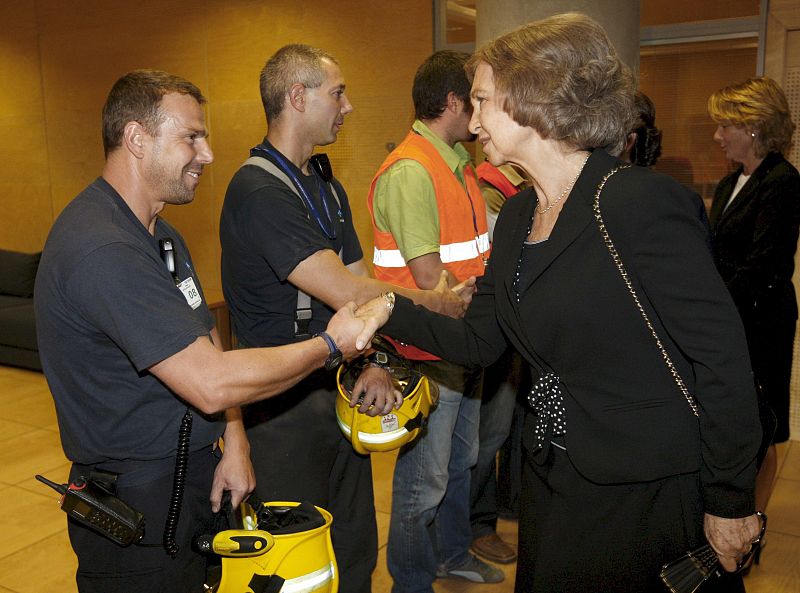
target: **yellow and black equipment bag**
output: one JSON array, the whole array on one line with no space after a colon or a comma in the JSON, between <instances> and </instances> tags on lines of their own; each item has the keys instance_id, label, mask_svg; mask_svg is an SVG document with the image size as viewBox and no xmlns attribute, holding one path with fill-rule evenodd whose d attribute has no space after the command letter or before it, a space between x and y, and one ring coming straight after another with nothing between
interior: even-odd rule
<instances>
[{"instance_id":1,"label":"yellow and black equipment bag","mask_svg":"<svg viewBox=\"0 0 800 593\"><path fill-rule=\"evenodd\" d=\"M237 520L241 528L222 530L212 537L207 537L197 542L201 549L221 556L221 580L208 590L216 593L337 593L339 580L338 571L330 536L331 514L326 510L308 503L288 502L270 502L258 504L256 508L245 502L240 505L241 520Z\"/></svg>"}]
</instances>

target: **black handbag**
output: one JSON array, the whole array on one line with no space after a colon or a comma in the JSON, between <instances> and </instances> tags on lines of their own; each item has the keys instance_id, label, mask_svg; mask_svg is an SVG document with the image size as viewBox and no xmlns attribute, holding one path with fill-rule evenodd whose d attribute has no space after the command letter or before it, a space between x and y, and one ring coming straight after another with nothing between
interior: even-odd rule
<instances>
[{"instance_id":1,"label":"black handbag","mask_svg":"<svg viewBox=\"0 0 800 593\"><path fill-rule=\"evenodd\" d=\"M758 537L753 541L749 550L739 561L735 573L725 573L720 565L717 555L709 545L705 545L695 550L688 552L674 561L663 566L659 576L664 584L671 593L693 593L698 590L705 581L712 577L720 578L725 574L735 574L747 570L752 560L759 550L766 531L767 519L765 513L757 512L761 527Z\"/></svg>"}]
</instances>

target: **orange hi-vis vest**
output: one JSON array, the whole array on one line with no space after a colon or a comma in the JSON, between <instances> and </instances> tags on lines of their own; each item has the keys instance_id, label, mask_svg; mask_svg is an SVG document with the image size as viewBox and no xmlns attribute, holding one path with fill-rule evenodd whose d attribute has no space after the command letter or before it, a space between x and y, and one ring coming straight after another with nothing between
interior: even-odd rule
<instances>
[{"instance_id":1,"label":"orange hi-vis vest","mask_svg":"<svg viewBox=\"0 0 800 593\"><path fill-rule=\"evenodd\" d=\"M368 206L372 219L375 248L373 260L375 277L395 285L410 288L418 288L411 272L391 232L380 230L375 223L374 206L374 194L377 180L388 168L401 159L410 159L419 162L430 175L434 188L437 203L440 233L439 255L444 267L460 282L471 276L483 276L490 249L485 205L473 168L468 165L464 168L465 188L432 144L426 139L412 131L395 150L390 153L380 167L372 181L368 197ZM414 347L394 342L400 354L411 360L439 360L436 356Z\"/></svg>"}]
</instances>

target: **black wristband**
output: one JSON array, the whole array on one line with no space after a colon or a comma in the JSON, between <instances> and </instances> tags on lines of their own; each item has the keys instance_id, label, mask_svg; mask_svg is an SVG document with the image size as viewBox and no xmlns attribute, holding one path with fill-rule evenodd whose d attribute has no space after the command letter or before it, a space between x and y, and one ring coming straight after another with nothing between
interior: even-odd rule
<instances>
[{"instance_id":1,"label":"black wristband","mask_svg":"<svg viewBox=\"0 0 800 593\"><path fill-rule=\"evenodd\" d=\"M343 356L332 337L324 331L314 335L314 337L321 337L326 343L330 352L324 364L324 368L327 370L332 370L337 368L342 362Z\"/></svg>"}]
</instances>

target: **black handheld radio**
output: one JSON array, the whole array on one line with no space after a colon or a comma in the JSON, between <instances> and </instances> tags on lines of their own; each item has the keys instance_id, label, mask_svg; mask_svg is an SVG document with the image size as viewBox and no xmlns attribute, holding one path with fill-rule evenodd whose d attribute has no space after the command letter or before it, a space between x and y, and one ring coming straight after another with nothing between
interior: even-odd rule
<instances>
[{"instance_id":1,"label":"black handheld radio","mask_svg":"<svg viewBox=\"0 0 800 593\"><path fill-rule=\"evenodd\" d=\"M128 505L96 481L82 477L69 484L57 484L40 475L35 475L36 479L54 489L62 495L59 504L69 517L94 530L122 546L127 546L141 540L144 534L144 515Z\"/></svg>"}]
</instances>

